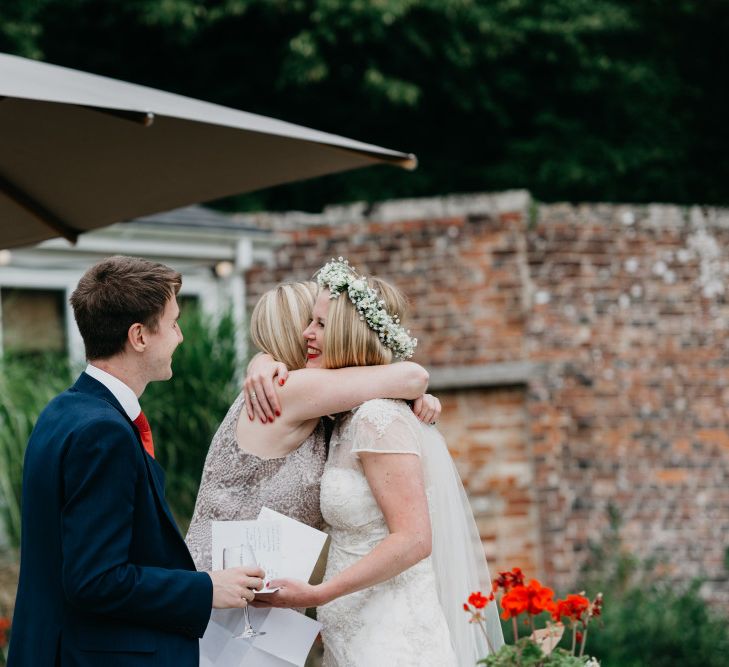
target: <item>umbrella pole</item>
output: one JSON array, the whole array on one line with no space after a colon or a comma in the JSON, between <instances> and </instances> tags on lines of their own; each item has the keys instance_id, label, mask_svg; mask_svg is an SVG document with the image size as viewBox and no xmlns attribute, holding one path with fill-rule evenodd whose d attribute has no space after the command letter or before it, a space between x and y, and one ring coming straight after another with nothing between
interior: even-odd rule
<instances>
[{"instance_id":1,"label":"umbrella pole","mask_svg":"<svg viewBox=\"0 0 729 667\"><path fill-rule=\"evenodd\" d=\"M17 204L23 208L41 222L72 243L75 244L81 231L75 229L62 220L2 175L0 173L0 190Z\"/></svg>"}]
</instances>

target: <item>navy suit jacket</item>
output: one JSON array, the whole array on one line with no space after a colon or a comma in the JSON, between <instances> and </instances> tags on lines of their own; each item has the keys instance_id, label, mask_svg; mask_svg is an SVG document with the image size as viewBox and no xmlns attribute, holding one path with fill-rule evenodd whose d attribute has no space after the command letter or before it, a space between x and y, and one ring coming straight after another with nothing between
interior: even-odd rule
<instances>
[{"instance_id":1,"label":"navy suit jacket","mask_svg":"<svg viewBox=\"0 0 729 667\"><path fill-rule=\"evenodd\" d=\"M202 636L209 620L212 603L212 581L206 573L198 573L165 501L163 468L143 450L138 431L115 398L103 385L83 372L74 386L51 401L41 414L28 443L23 471L21 569L9 653L9 667L125 667L148 666L191 667L199 664L198 638Z\"/></svg>"}]
</instances>

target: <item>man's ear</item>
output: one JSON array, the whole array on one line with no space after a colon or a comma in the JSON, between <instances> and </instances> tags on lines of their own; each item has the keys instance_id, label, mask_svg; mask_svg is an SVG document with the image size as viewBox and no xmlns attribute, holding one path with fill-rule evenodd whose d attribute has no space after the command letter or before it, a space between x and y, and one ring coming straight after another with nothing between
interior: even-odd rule
<instances>
[{"instance_id":1,"label":"man's ear","mask_svg":"<svg viewBox=\"0 0 729 667\"><path fill-rule=\"evenodd\" d=\"M134 323L129 327L127 338L130 345L135 352L144 352L146 348L147 340L146 341L147 332L143 324L139 323Z\"/></svg>"}]
</instances>

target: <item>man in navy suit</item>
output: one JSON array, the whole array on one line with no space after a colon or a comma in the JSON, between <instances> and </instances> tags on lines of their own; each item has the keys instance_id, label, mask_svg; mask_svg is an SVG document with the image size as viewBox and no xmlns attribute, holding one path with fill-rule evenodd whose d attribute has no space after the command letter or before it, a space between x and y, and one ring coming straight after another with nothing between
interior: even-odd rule
<instances>
[{"instance_id":1,"label":"man in navy suit","mask_svg":"<svg viewBox=\"0 0 729 667\"><path fill-rule=\"evenodd\" d=\"M177 322L180 313L176 300L182 277L167 266L128 257L112 257L95 264L82 278L70 299L90 364L72 388L53 399L40 416L27 446L24 468L22 507L21 565L8 667L121 667L150 666L191 667L199 664L198 638L203 635L212 609L244 607L262 585L260 568L238 568L198 574L164 497L164 472L155 460L151 432L137 400L149 382L170 379L172 354L183 338Z\"/></svg>"}]
</instances>

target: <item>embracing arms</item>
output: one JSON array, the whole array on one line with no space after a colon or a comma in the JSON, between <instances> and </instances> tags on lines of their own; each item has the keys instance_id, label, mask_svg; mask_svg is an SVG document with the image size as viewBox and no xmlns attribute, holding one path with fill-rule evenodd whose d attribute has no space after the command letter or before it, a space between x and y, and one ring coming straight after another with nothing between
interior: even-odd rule
<instances>
[{"instance_id":1,"label":"embracing arms","mask_svg":"<svg viewBox=\"0 0 729 667\"><path fill-rule=\"evenodd\" d=\"M326 415L348 411L370 399L387 397L414 400L423 394L427 388L428 374L426 370L417 364L410 362L399 362L394 364L378 366L355 367L336 369L304 369L290 372L288 379L284 385L278 389L284 417L293 422L301 422Z\"/></svg>"},{"instance_id":2,"label":"embracing arms","mask_svg":"<svg viewBox=\"0 0 729 667\"><path fill-rule=\"evenodd\" d=\"M412 362L402 362L386 365L332 369L303 369L283 374L282 366L267 355L258 355L249 366L249 374L245 381L246 407L249 418L259 417L262 422L273 421L270 410L278 416L284 408L286 418L292 422L300 422L310 419L349 410L372 398L397 398L414 401L413 410L417 417L427 424L433 421L440 415L440 402L434 397L424 395L429 377L428 372L421 366ZM255 391L256 400L250 400Z\"/></svg>"}]
</instances>

